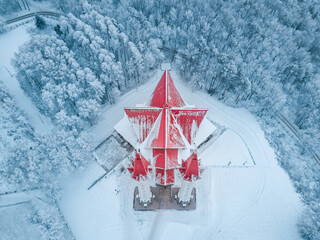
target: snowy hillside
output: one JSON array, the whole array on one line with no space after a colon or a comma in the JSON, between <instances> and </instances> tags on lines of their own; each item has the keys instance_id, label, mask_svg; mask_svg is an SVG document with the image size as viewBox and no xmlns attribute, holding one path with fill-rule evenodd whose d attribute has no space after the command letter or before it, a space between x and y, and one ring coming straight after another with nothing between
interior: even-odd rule
<instances>
[{"instance_id":1,"label":"snowy hillside","mask_svg":"<svg viewBox=\"0 0 320 240\"><path fill-rule=\"evenodd\" d=\"M153 0L81 0L24 0L10 1L0 0L0 240L31 239L53 240L70 239L241 239L320 239L320 80L320 24L320 8L317 0L263 1ZM164 63L171 69L172 78L185 103L208 110L205 120L210 128L200 127L196 143L199 147L198 154L205 169L203 177L196 184L196 211L169 211L141 212L133 210L133 190L136 185L126 169L135 147L139 146L134 131L123 123L124 107L143 106L148 100L163 72L159 66ZM54 14L33 16L36 11L49 11ZM210 134L210 138L205 143L201 137Z\"/></svg>"},{"instance_id":2,"label":"snowy hillside","mask_svg":"<svg viewBox=\"0 0 320 240\"><path fill-rule=\"evenodd\" d=\"M88 191L88 187L104 173L96 164L67 180L60 204L67 220L77 239L105 239L109 237L116 239L140 238L145 239L300 239L296 226L297 222L302 210L302 205L299 197L295 192L286 173L278 166L275 156L256 120L246 110L229 108L201 92L192 92L191 88L185 86L176 73L172 72L173 79L184 100L190 103L208 108L208 118L228 129L210 145L200 156L206 170L203 179L198 182L197 187L198 194L197 209L189 212L177 211L139 212L133 210L132 204L133 190L136 184L126 172L121 173L120 166ZM161 76L162 71L158 71L151 81L128 93L110 108L106 109L103 113L105 120L101 122L92 130L97 139L105 138L112 131L112 127L121 119L124 113L123 106L132 106L146 100L147 93L151 93Z\"/></svg>"}]
</instances>

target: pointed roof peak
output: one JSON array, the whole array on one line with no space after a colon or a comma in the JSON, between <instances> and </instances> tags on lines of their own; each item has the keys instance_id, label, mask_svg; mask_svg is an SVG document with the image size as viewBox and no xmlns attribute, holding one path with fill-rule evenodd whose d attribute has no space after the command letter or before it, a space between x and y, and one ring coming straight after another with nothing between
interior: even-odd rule
<instances>
[{"instance_id":1,"label":"pointed roof peak","mask_svg":"<svg viewBox=\"0 0 320 240\"><path fill-rule=\"evenodd\" d=\"M162 108L166 106L169 107L182 107L186 105L183 100L181 96L175 86L168 70L165 70L150 99L147 105L154 107L157 107Z\"/></svg>"},{"instance_id":2,"label":"pointed roof peak","mask_svg":"<svg viewBox=\"0 0 320 240\"><path fill-rule=\"evenodd\" d=\"M184 180L191 181L198 179L200 174L199 161L199 160L196 153L192 153L189 158L185 161L183 161L182 167L179 169L182 175Z\"/></svg>"},{"instance_id":3,"label":"pointed roof peak","mask_svg":"<svg viewBox=\"0 0 320 240\"><path fill-rule=\"evenodd\" d=\"M136 180L140 180L141 175L142 176L146 177L148 175L149 169L148 170L149 163L140 153L138 150L136 153L136 157L133 159L131 159L132 165L133 166L128 168L128 169L131 174L131 177Z\"/></svg>"}]
</instances>

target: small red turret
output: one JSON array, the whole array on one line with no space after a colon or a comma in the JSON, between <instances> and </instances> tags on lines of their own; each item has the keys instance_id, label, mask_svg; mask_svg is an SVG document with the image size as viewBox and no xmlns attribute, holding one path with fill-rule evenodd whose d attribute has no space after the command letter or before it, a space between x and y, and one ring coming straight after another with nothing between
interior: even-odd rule
<instances>
[{"instance_id":1,"label":"small red turret","mask_svg":"<svg viewBox=\"0 0 320 240\"><path fill-rule=\"evenodd\" d=\"M179 169L182 175L184 180L190 181L197 180L199 177L200 173L199 164L199 160L196 153L194 153L185 161L182 160L182 162L181 166Z\"/></svg>"},{"instance_id":2,"label":"small red turret","mask_svg":"<svg viewBox=\"0 0 320 240\"><path fill-rule=\"evenodd\" d=\"M132 165L133 166L128 168L128 169L131 174L131 177L135 180L140 181L140 177L142 176L146 177L149 171L150 172L151 172L151 168L149 168L150 163L149 163L137 150L135 159L131 159Z\"/></svg>"}]
</instances>

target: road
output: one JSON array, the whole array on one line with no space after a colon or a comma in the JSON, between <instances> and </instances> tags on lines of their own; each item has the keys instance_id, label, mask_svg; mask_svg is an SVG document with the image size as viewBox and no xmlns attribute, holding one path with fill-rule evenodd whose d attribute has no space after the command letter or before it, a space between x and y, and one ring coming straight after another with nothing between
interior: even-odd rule
<instances>
[{"instance_id":1,"label":"road","mask_svg":"<svg viewBox=\"0 0 320 240\"><path fill-rule=\"evenodd\" d=\"M43 16L59 17L61 15L59 14L54 12L46 11L37 11L39 12L35 12L31 13L21 16L11 19L5 21L6 26L7 25L10 24L26 19L33 17L42 15Z\"/></svg>"},{"instance_id":2,"label":"road","mask_svg":"<svg viewBox=\"0 0 320 240\"><path fill-rule=\"evenodd\" d=\"M279 113L275 113L281 123L286 127L301 144L304 148L305 146L309 152L316 162L320 165L320 158L319 156L307 142L303 140L303 138L296 128L286 117Z\"/></svg>"},{"instance_id":3,"label":"road","mask_svg":"<svg viewBox=\"0 0 320 240\"><path fill-rule=\"evenodd\" d=\"M30 40L30 36L27 30L28 24L15 28L15 29L7 32L0 36L0 46L6 46L4 47L0 47L0 81L2 81L10 95L11 95L16 102L18 107L26 113L26 116L32 127L37 133L44 134L48 133L52 129L52 125L49 119L40 113L32 101L32 99L27 96L21 87L15 73L16 70L13 65L12 62L14 55L24 43Z\"/></svg>"}]
</instances>

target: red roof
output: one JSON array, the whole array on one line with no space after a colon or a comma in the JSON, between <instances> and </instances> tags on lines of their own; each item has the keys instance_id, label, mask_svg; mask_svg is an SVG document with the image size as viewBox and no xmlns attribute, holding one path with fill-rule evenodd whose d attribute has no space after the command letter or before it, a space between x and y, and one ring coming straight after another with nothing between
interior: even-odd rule
<instances>
[{"instance_id":1,"label":"red roof","mask_svg":"<svg viewBox=\"0 0 320 240\"><path fill-rule=\"evenodd\" d=\"M171 107L181 107L185 106L185 104L174 84L170 74L168 70L166 70L163 74L151 97L151 99L149 100L147 105L154 107L158 107L161 108L165 105L167 105Z\"/></svg>"},{"instance_id":2,"label":"red roof","mask_svg":"<svg viewBox=\"0 0 320 240\"><path fill-rule=\"evenodd\" d=\"M159 169L157 168L155 172L156 172L156 184L161 185L167 186L168 185L174 184L175 181L174 176L174 169L166 169L168 170Z\"/></svg>"},{"instance_id":3,"label":"red roof","mask_svg":"<svg viewBox=\"0 0 320 240\"><path fill-rule=\"evenodd\" d=\"M152 128L162 109L158 108L153 108L147 107L145 108L125 108L125 111L137 137L140 143L144 141L148 135Z\"/></svg>"},{"instance_id":4,"label":"red roof","mask_svg":"<svg viewBox=\"0 0 320 240\"><path fill-rule=\"evenodd\" d=\"M157 159L156 160L155 167L158 168L165 169L169 169L176 168L178 165L178 159L177 161L178 155L178 149L153 149L153 157Z\"/></svg>"},{"instance_id":5,"label":"red roof","mask_svg":"<svg viewBox=\"0 0 320 240\"><path fill-rule=\"evenodd\" d=\"M148 169L149 164L147 160L139 153L137 151L136 156L136 158L131 160L132 161L132 165L133 167L128 168L129 172L133 174L130 176L134 179L139 181L141 176L147 176L149 170Z\"/></svg>"},{"instance_id":6,"label":"red roof","mask_svg":"<svg viewBox=\"0 0 320 240\"><path fill-rule=\"evenodd\" d=\"M195 109L197 108L191 109L181 109L175 108L177 109L171 109L171 111L177 122L177 123L181 128L183 132L183 134L190 144L191 144L195 137L201 123L207 111L207 109Z\"/></svg>"},{"instance_id":7,"label":"red roof","mask_svg":"<svg viewBox=\"0 0 320 240\"><path fill-rule=\"evenodd\" d=\"M169 185L174 183L174 169L178 167L178 150L182 148L186 148L188 144L192 144L201 123L207 111L206 109L187 108L186 105L175 86L169 72L166 70L162 76L153 93L146 107L128 108L124 109L140 143L144 142L144 148L153 148L153 157L155 157L156 177L156 184ZM134 167L129 169L133 173L132 177L136 179L147 174L148 162L142 157L136 158L133 162ZM193 176L198 177L199 173L198 161L194 162L191 157L184 163L184 167L180 169L184 174L185 178L188 179Z\"/></svg>"},{"instance_id":8,"label":"red roof","mask_svg":"<svg viewBox=\"0 0 320 240\"><path fill-rule=\"evenodd\" d=\"M179 130L176 122L170 111L167 107L166 107L162 109L161 115L151 131L148 138L146 139L146 143L145 147L152 148L184 148L186 147L182 136Z\"/></svg>"},{"instance_id":9,"label":"red roof","mask_svg":"<svg viewBox=\"0 0 320 240\"><path fill-rule=\"evenodd\" d=\"M199 178L200 171L199 170L199 161L197 155L198 154L193 153L187 160L182 162L182 167L179 169L183 176L184 181L185 180L192 181Z\"/></svg>"}]
</instances>

